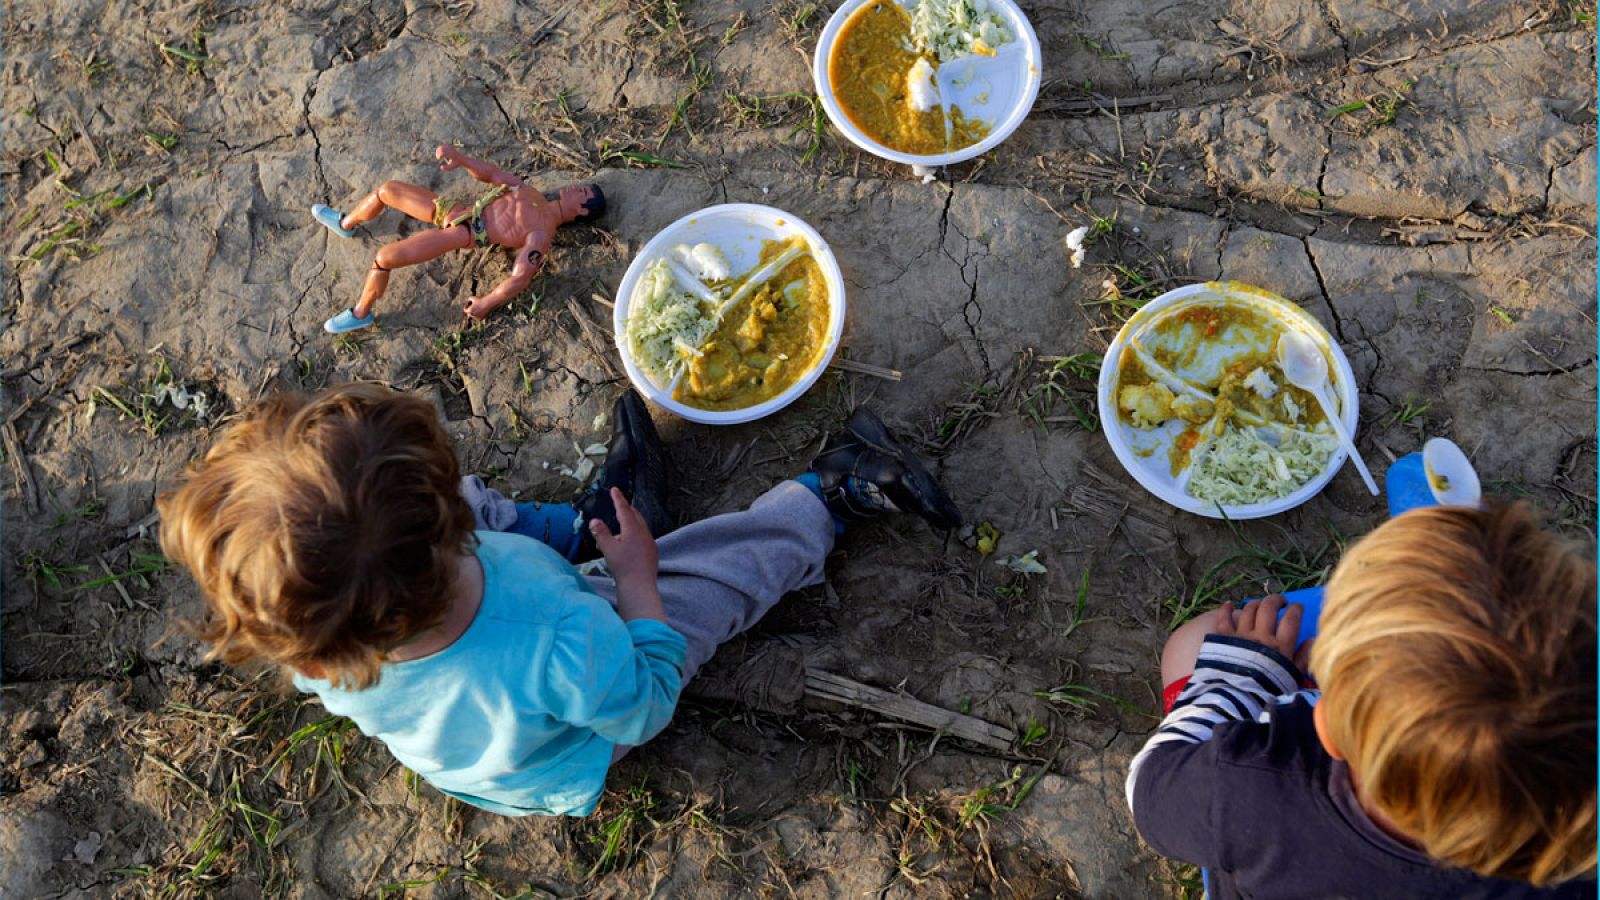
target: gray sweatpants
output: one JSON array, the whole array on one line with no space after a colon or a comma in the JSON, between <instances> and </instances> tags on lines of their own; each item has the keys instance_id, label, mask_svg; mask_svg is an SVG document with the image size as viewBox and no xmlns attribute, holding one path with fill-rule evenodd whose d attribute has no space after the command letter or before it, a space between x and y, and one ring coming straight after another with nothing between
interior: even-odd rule
<instances>
[{"instance_id":1,"label":"gray sweatpants","mask_svg":"<svg viewBox=\"0 0 1600 900\"><path fill-rule=\"evenodd\" d=\"M658 583L668 624L687 638L685 682L711 658L718 646L750 628L788 592L822 582L824 561L836 540L833 519L820 499L802 484L786 480L763 494L747 510L723 514L689 524L658 539L659 563ZM515 520L515 506L475 477L463 479L462 490L472 507L480 528L506 531ZM606 575L592 575L587 578L594 591L616 605L616 583Z\"/></svg>"}]
</instances>

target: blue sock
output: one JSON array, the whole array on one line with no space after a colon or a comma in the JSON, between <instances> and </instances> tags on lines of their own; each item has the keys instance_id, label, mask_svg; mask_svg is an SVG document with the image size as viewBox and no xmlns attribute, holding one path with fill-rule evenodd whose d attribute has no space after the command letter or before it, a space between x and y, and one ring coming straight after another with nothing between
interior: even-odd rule
<instances>
[{"instance_id":1,"label":"blue sock","mask_svg":"<svg viewBox=\"0 0 1600 900\"><path fill-rule=\"evenodd\" d=\"M804 486L820 499L829 511L830 516L833 520L836 536L845 533L846 522L833 512L831 507L827 507L820 484L820 478L817 473L808 471L793 480Z\"/></svg>"},{"instance_id":2,"label":"blue sock","mask_svg":"<svg viewBox=\"0 0 1600 900\"><path fill-rule=\"evenodd\" d=\"M580 535L574 524L581 526L580 516L576 508L569 504L560 504L532 502L516 504L517 518L508 531L530 537L547 545L571 561L577 553L580 545Z\"/></svg>"}]
</instances>

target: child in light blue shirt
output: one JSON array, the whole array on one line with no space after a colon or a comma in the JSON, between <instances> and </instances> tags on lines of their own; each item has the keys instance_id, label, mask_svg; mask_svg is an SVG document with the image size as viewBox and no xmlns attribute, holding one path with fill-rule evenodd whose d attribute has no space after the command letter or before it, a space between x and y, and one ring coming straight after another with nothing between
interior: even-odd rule
<instances>
[{"instance_id":1,"label":"child in light blue shirt","mask_svg":"<svg viewBox=\"0 0 1600 900\"><path fill-rule=\"evenodd\" d=\"M269 662L293 671L296 685L388 746L398 760L453 797L501 814L586 814L594 809L612 761L667 727L683 686L721 644L749 627L787 592L820 582L826 557L843 522L896 510L915 512L941 528L959 525L960 515L919 458L901 448L874 414L860 410L800 479L780 483L743 511L716 516L667 533L665 454L642 401L631 391L616 403L613 438L597 487L574 504L513 504L461 472L429 402L375 385L344 385L313 396L277 395L251 410L161 502L163 549L195 575L209 612L194 628L216 657L232 663ZM602 555L606 571L583 577L571 563Z\"/></svg>"},{"instance_id":2,"label":"child in light blue shirt","mask_svg":"<svg viewBox=\"0 0 1600 900\"><path fill-rule=\"evenodd\" d=\"M626 622L555 551L516 533L478 532L476 554L483 571L483 600L471 624L450 646L423 658L385 664L380 682L364 690L339 690L327 681L296 677L297 687L320 695L328 711L354 719L363 732L383 740L397 760L452 796L502 814L586 814L594 808L617 745L637 745L656 735L671 719L681 688L686 646L684 637L660 621L642 618Z\"/></svg>"}]
</instances>

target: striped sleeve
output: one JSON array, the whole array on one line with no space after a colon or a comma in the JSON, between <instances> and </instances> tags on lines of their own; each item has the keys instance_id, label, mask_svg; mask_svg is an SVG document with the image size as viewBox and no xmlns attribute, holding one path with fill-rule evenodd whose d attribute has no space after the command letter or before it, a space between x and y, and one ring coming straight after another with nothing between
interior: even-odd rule
<instances>
[{"instance_id":1,"label":"striped sleeve","mask_svg":"<svg viewBox=\"0 0 1600 900\"><path fill-rule=\"evenodd\" d=\"M1301 674L1291 661L1270 647L1237 636L1213 634L1204 639L1193 676L1166 717L1132 761L1126 785L1126 799L1132 812L1140 774L1156 750L1166 745L1193 745L1210 741L1217 726L1230 722L1257 722L1276 699L1296 692Z\"/></svg>"}]
</instances>

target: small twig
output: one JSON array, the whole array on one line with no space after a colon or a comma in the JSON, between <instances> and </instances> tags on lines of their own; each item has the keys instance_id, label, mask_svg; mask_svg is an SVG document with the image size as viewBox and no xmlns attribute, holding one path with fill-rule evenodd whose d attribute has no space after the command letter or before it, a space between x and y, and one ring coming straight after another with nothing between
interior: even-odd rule
<instances>
[{"instance_id":1,"label":"small twig","mask_svg":"<svg viewBox=\"0 0 1600 900\"><path fill-rule=\"evenodd\" d=\"M96 560L106 575L112 579L108 582L131 608L135 601L123 585L115 572L101 555L97 555Z\"/></svg>"},{"instance_id":2,"label":"small twig","mask_svg":"<svg viewBox=\"0 0 1600 900\"><path fill-rule=\"evenodd\" d=\"M831 364L835 368L897 382L902 380L902 373L897 370L873 365L848 359L843 357L835 357Z\"/></svg>"},{"instance_id":3,"label":"small twig","mask_svg":"<svg viewBox=\"0 0 1600 900\"><path fill-rule=\"evenodd\" d=\"M5 450L11 461L15 472L19 490L31 515L39 512L39 504L36 487L29 465L18 440L13 424L9 421L0 426L0 438L3 442Z\"/></svg>"},{"instance_id":4,"label":"small twig","mask_svg":"<svg viewBox=\"0 0 1600 900\"><path fill-rule=\"evenodd\" d=\"M151 512L136 522L132 523L124 532L125 538L130 539L143 536L143 532L150 526L156 523L159 519L159 510L152 510Z\"/></svg>"}]
</instances>

